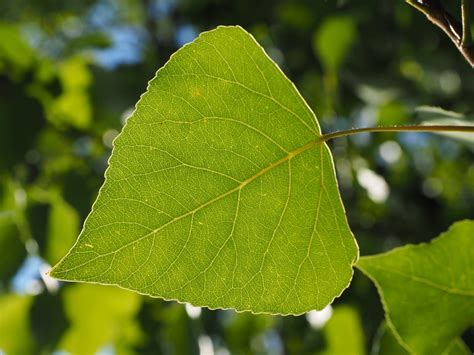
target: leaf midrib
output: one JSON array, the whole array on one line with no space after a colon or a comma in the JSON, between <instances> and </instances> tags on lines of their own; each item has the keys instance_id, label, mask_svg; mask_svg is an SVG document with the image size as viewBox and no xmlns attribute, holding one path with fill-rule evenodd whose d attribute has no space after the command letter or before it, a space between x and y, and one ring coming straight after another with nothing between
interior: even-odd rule
<instances>
[{"instance_id":1,"label":"leaf midrib","mask_svg":"<svg viewBox=\"0 0 474 355\"><path fill-rule=\"evenodd\" d=\"M55 269L51 270L50 275L56 277L61 274L69 272L80 268L98 259L117 253L126 248L147 238L164 229L170 225L197 212L210 205L242 189L247 185L266 173L314 147L319 143L325 143L318 137L303 145L293 150L283 157L270 164L242 182L235 187L227 191L198 206L192 210L172 219L164 224L139 238L129 242L123 245L119 248L113 251L101 254L85 262L74 267L55 272Z\"/></svg>"}]
</instances>

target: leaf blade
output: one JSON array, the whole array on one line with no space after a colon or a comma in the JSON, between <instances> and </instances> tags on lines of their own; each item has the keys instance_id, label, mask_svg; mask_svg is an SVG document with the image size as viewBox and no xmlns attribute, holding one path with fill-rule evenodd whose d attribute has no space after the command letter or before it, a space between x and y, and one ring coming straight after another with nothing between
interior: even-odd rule
<instances>
[{"instance_id":1,"label":"leaf blade","mask_svg":"<svg viewBox=\"0 0 474 355\"><path fill-rule=\"evenodd\" d=\"M380 294L385 311L388 325L394 330L394 335L405 348L411 352L417 354L443 353L458 335L474 321L474 274L470 265L474 258L473 249L474 221L462 221L454 224L450 229L428 244L403 246L386 253L361 258L356 266L374 282ZM465 251L452 259L451 253L461 248Z\"/></svg>"},{"instance_id":2,"label":"leaf blade","mask_svg":"<svg viewBox=\"0 0 474 355\"><path fill-rule=\"evenodd\" d=\"M352 276L352 265L358 256L358 249L347 224L337 187L331 155L326 145L318 139L320 132L315 116L291 83L250 35L239 27L220 27L216 30L201 34L199 38L176 53L150 83L121 135L116 139L105 183L77 242L69 254L52 270L51 275L62 279L114 284L146 294L212 308L233 308L243 311L296 314L315 308L322 308L346 288Z\"/></svg>"}]
</instances>

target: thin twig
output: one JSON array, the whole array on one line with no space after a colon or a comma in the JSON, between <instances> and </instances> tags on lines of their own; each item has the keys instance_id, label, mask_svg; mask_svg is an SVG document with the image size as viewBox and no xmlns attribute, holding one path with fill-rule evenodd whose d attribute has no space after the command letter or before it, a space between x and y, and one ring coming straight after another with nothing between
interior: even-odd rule
<instances>
[{"instance_id":1,"label":"thin twig","mask_svg":"<svg viewBox=\"0 0 474 355\"><path fill-rule=\"evenodd\" d=\"M440 0L406 0L406 2L421 12L434 24L444 31L452 41L460 52L465 58L468 63L474 68L474 46L464 43L463 38L468 38L463 35L468 29L447 11ZM468 20L469 16L467 16L469 9L467 2L472 0L464 0L462 9L466 12L466 20Z\"/></svg>"},{"instance_id":2,"label":"thin twig","mask_svg":"<svg viewBox=\"0 0 474 355\"><path fill-rule=\"evenodd\" d=\"M474 133L474 125L406 125L404 126L393 126L371 127L358 128L333 132L320 136L320 141L327 141L331 139L347 136L363 133L378 132L463 132Z\"/></svg>"}]
</instances>

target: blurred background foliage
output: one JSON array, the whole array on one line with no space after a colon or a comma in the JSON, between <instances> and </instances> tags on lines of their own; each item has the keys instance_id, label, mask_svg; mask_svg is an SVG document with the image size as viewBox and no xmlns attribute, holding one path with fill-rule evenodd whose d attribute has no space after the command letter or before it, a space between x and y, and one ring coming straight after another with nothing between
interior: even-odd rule
<instances>
[{"instance_id":1,"label":"blurred background foliage","mask_svg":"<svg viewBox=\"0 0 474 355\"><path fill-rule=\"evenodd\" d=\"M44 274L73 244L101 185L113 141L153 74L179 47L195 38L199 32L224 24L238 24L249 30L295 83L316 113L325 132L359 126L416 123L426 119L461 117L469 120L473 111L474 73L443 34L402 1L333 1L115 0L60 1L4 0L0 3L0 353L15 354L51 353L110 354L386 354L400 351L393 336L384 331L382 306L371 282L356 271L351 287L329 308L297 317L282 317L201 309L145 297L121 289L94 285L57 283ZM457 220L474 217L474 147L472 142L416 133L386 134L341 138L330 143L335 158L339 182L348 217L363 255L384 251L403 244L428 241ZM474 350L474 332L471 328L462 335L468 346ZM434 109L416 109L423 105L438 106L461 114ZM457 15L458 0L449 3Z\"/></svg>"}]
</instances>

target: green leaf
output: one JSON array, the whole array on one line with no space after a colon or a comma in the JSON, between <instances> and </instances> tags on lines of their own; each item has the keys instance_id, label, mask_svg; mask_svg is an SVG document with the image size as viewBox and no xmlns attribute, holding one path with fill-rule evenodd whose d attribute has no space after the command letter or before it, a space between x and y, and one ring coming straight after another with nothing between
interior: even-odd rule
<instances>
[{"instance_id":1,"label":"green leaf","mask_svg":"<svg viewBox=\"0 0 474 355\"><path fill-rule=\"evenodd\" d=\"M448 125L469 126L474 126L474 122L470 121L454 119L431 119L433 120L423 122L424 125ZM440 135L446 136L469 144L474 144L474 134L471 132L443 132L434 132Z\"/></svg>"},{"instance_id":2,"label":"green leaf","mask_svg":"<svg viewBox=\"0 0 474 355\"><path fill-rule=\"evenodd\" d=\"M15 273L21 265L26 255L26 251L19 224L18 222L21 220L20 211L18 211L15 200L15 188L13 182L8 178L0 175L0 251L9 251L3 252L0 258L0 288L3 286L2 283L6 284Z\"/></svg>"},{"instance_id":3,"label":"green leaf","mask_svg":"<svg viewBox=\"0 0 474 355\"><path fill-rule=\"evenodd\" d=\"M353 44L357 38L357 29L352 18L344 16L329 17L321 26L314 36L313 42L314 48L322 63L326 70L336 72L346 59Z\"/></svg>"},{"instance_id":4,"label":"green leaf","mask_svg":"<svg viewBox=\"0 0 474 355\"><path fill-rule=\"evenodd\" d=\"M0 72L12 75L15 79L32 67L35 59L33 51L23 37L18 25L4 22L0 22Z\"/></svg>"},{"instance_id":5,"label":"green leaf","mask_svg":"<svg viewBox=\"0 0 474 355\"><path fill-rule=\"evenodd\" d=\"M14 211L0 211L0 249L2 251L2 255L0 259L0 286L2 282L7 282L11 276L15 273L26 255L26 251L20 237L20 232L14 218Z\"/></svg>"},{"instance_id":6,"label":"green leaf","mask_svg":"<svg viewBox=\"0 0 474 355\"><path fill-rule=\"evenodd\" d=\"M169 307L164 307L159 310L159 320L160 328L158 341L162 348L167 349L169 354L195 354L199 353L199 347L197 339L198 336L192 326L191 321L187 314L184 305L174 304ZM182 340L186 338L186 342Z\"/></svg>"},{"instance_id":7,"label":"green leaf","mask_svg":"<svg viewBox=\"0 0 474 355\"><path fill-rule=\"evenodd\" d=\"M372 350L371 354L376 355L409 355L409 352L405 348L401 346L394 334L392 329L384 322L381 327L381 333L376 340L375 345ZM447 350L442 354L447 355L469 355L470 351L464 343L460 338L455 338L450 344Z\"/></svg>"},{"instance_id":8,"label":"green leaf","mask_svg":"<svg viewBox=\"0 0 474 355\"><path fill-rule=\"evenodd\" d=\"M231 354L245 354L249 352L249 348L257 349L259 344L263 349L262 341L263 342L265 332L271 331L276 325L277 318L266 314L256 315L249 313L245 313L229 312L226 316L228 317L224 324L224 334L225 342Z\"/></svg>"},{"instance_id":9,"label":"green leaf","mask_svg":"<svg viewBox=\"0 0 474 355\"><path fill-rule=\"evenodd\" d=\"M10 294L0 296L0 354L28 354L33 353L34 343L32 339L28 314L33 298L26 296L22 296Z\"/></svg>"},{"instance_id":10,"label":"green leaf","mask_svg":"<svg viewBox=\"0 0 474 355\"><path fill-rule=\"evenodd\" d=\"M146 294L212 308L228 308L285 314L296 314L325 307L346 288L352 277L352 266L358 255L358 248L348 226L339 194L331 155L327 146L319 139L320 133L316 118L292 84L250 35L239 27L220 27L204 34L176 53L149 84L148 92L142 97L122 133L116 140L105 182L76 244L65 258L52 270L51 275L59 279L114 284Z\"/></svg>"},{"instance_id":11,"label":"green leaf","mask_svg":"<svg viewBox=\"0 0 474 355\"><path fill-rule=\"evenodd\" d=\"M73 208L59 196L54 196L51 200L51 206L48 219L47 244L45 254L45 259L50 263L55 263L63 256L74 243L74 239L79 230L79 217L75 209Z\"/></svg>"},{"instance_id":12,"label":"green leaf","mask_svg":"<svg viewBox=\"0 0 474 355\"><path fill-rule=\"evenodd\" d=\"M415 112L417 113L418 118L422 120L439 119L464 119L467 117L461 113L459 113L454 111L446 110L440 107L434 106L429 106L423 105L415 108Z\"/></svg>"},{"instance_id":13,"label":"green leaf","mask_svg":"<svg viewBox=\"0 0 474 355\"><path fill-rule=\"evenodd\" d=\"M462 114L457 112L445 110L439 107L427 106L421 106L416 108L416 112L420 120L422 120L422 124L427 125L455 125L474 126L474 121ZM467 132L434 132L437 134L452 138L470 144L474 144L474 134Z\"/></svg>"},{"instance_id":14,"label":"green leaf","mask_svg":"<svg viewBox=\"0 0 474 355\"><path fill-rule=\"evenodd\" d=\"M65 332L58 347L61 350L76 354L93 354L106 345L114 345L117 352L121 354L128 353L132 345L136 344L140 338L140 331L135 321L141 302L139 295L127 291L109 287L102 287L95 285L82 284L72 286L64 290L63 296L64 307L66 315L71 324L70 328Z\"/></svg>"},{"instance_id":15,"label":"green leaf","mask_svg":"<svg viewBox=\"0 0 474 355\"><path fill-rule=\"evenodd\" d=\"M353 307L342 305L334 308L334 311L332 316L323 329L323 333L326 339L327 347L319 354L324 355L344 354L357 355L361 355L366 354L364 340L364 335L359 315Z\"/></svg>"},{"instance_id":16,"label":"green leaf","mask_svg":"<svg viewBox=\"0 0 474 355\"><path fill-rule=\"evenodd\" d=\"M62 127L72 126L78 129L85 129L89 127L92 119L92 106L90 100L88 91L92 78L87 65L87 61L80 57L72 57L60 64L58 70L58 75L62 88L62 92L60 96L56 98L51 97L46 93L42 93L40 97L46 107L47 119L57 126Z\"/></svg>"},{"instance_id":17,"label":"green leaf","mask_svg":"<svg viewBox=\"0 0 474 355\"><path fill-rule=\"evenodd\" d=\"M401 103L397 101L391 101L380 105L378 108L377 119L377 123L381 125L398 125L406 123L407 119L409 116L407 108Z\"/></svg>"},{"instance_id":18,"label":"green leaf","mask_svg":"<svg viewBox=\"0 0 474 355\"><path fill-rule=\"evenodd\" d=\"M385 309L388 325L393 328L395 335L407 350L415 354L442 354L457 336L474 321L474 271L472 263L474 259L474 221L463 221L455 224L446 232L428 244L412 245L397 248L387 253L361 258L356 266L375 282Z\"/></svg>"}]
</instances>

